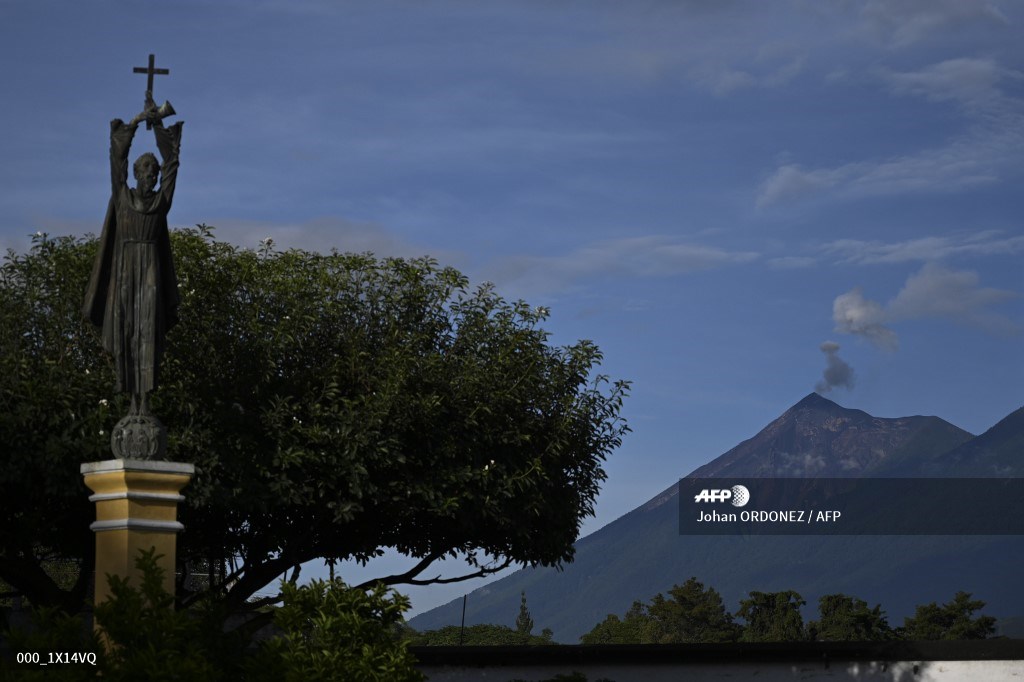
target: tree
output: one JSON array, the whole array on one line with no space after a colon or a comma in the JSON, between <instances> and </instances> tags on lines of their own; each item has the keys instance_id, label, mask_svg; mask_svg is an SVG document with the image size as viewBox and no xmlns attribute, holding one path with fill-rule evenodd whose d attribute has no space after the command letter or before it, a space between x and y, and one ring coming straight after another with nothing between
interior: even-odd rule
<instances>
[{"instance_id":1,"label":"tree","mask_svg":"<svg viewBox=\"0 0 1024 682\"><path fill-rule=\"evenodd\" d=\"M806 604L802 597L794 591L787 591L768 593L751 591L748 599L741 600L739 609L736 615L747 621L739 641L748 642L793 641L803 641L805 636L800 608Z\"/></svg>"},{"instance_id":2,"label":"tree","mask_svg":"<svg viewBox=\"0 0 1024 682\"><path fill-rule=\"evenodd\" d=\"M865 601L842 594L823 595L819 600L819 620L810 622L807 627L809 639L816 641L877 641L893 639L894 634L887 621L880 604L869 609Z\"/></svg>"},{"instance_id":3,"label":"tree","mask_svg":"<svg viewBox=\"0 0 1024 682\"><path fill-rule=\"evenodd\" d=\"M516 632L522 635L529 636L532 632L534 624L527 606L525 592L524 590L521 594L521 601L519 613L516 619Z\"/></svg>"},{"instance_id":4,"label":"tree","mask_svg":"<svg viewBox=\"0 0 1024 682\"><path fill-rule=\"evenodd\" d=\"M209 227L171 233L181 293L180 323L169 333L160 386L151 407L168 427L168 458L197 465L180 515L186 529L178 542L183 571L205 565L229 608L256 607L252 594L310 559L367 561L391 547L417 560L409 571L380 578L387 585L441 582L425 571L439 558L464 555L471 568L451 581L486 574L512 564L556 566L573 559L573 543L605 476L602 463L628 429L619 415L628 384L592 374L603 356L591 341L555 348L541 326L547 311L500 298L489 284L472 289L464 276L429 259L375 259L371 255L243 250L213 239ZM87 523L93 513L77 473L80 462L108 458L109 429L125 411L125 396L113 394L112 364L79 312L96 240L37 236L28 254L8 253L0 272L0 485L7 493L0 500L0 577L35 603L80 607L90 571L81 571L73 589L62 589L47 573L47 561L74 561L91 569L93 538ZM178 592L184 603L198 598L183 581Z\"/></svg>"},{"instance_id":5,"label":"tree","mask_svg":"<svg viewBox=\"0 0 1024 682\"><path fill-rule=\"evenodd\" d=\"M934 602L917 606L914 616L905 618L902 635L908 640L953 640L984 639L994 634L996 618L988 616L973 617L974 612L981 610L986 604L981 600L971 600L971 594L961 591L956 593L952 601L940 606Z\"/></svg>"},{"instance_id":6,"label":"tree","mask_svg":"<svg viewBox=\"0 0 1024 682\"><path fill-rule=\"evenodd\" d=\"M652 624L652 640L656 643L721 642L736 641L740 633L740 629L726 610L720 594L712 588L706 588L694 576L681 585L675 585L668 592L668 598L660 594L653 598L647 612Z\"/></svg>"},{"instance_id":7,"label":"tree","mask_svg":"<svg viewBox=\"0 0 1024 682\"><path fill-rule=\"evenodd\" d=\"M613 613L580 638L583 644L634 644L736 641L741 631L726 610L720 594L712 588L706 588L694 576L681 585L674 585L668 592L668 598L661 594L656 595L648 605L636 600L622 619Z\"/></svg>"},{"instance_id":8,"label":"tree","mask_svg":"<svg viewBox=\"0 0 1024 682\"><path fill-rule=\"evenodd\" d=\"M652 643L651 636L652 624L645 604L636 600L621 620L616 614L609 614L602 622L597 624L591 631L581 636L581 643L589 645L606 644L631 644Z\"/></svg>"}]
</instances>

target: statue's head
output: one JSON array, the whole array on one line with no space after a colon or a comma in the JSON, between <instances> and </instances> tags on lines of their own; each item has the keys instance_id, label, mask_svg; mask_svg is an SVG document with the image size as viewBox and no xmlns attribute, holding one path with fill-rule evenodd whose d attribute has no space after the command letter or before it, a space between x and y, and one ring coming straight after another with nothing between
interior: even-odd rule
<instances>
[{"instance_id":1,"label":"statue's head","mask_svg":"<svg viewBox=\"0 0 1024 682\"><path fill-rule=\"evenodd\" d=\"M156 186L160 171L160 166L155 156L151 153L147 152L139 156L135 162L133 168L138 190L145 192L153 191Z\"/></svg>"}]
</instances>

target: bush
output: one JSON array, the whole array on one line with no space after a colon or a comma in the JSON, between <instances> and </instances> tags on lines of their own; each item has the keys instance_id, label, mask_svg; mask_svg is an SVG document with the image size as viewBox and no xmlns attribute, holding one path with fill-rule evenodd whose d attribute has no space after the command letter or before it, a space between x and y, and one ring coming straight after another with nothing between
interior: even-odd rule
<instances>
[{"instance_id":1,"label":"bush","mask_svg":"<svg viewBox=\"0 0 1024 682\"><path fill-rule=\"evenodd\" d=\"M0 661L0 679L33 682L37 680L68 682L77 682L95 679L98 671L107 666L104 654L97 638L82 618L69 615L53 607L45 607L32 610L32 627L25 630L5 629L2 634L8 654ZM50 663L51 653L66 652L75 656L77 662L59 665ZM16 654L38 654L38 663L17 663Z\"/></svg>"},{"instance_id":2,"label":"bush","mask_svg":"<svg viewBox=\"0 0 1024 682\"><path fill-rule=\"evenodd\" d=\"M143 578L138 587L117 576L108 576L112 597L94 609L106 647L81 617L69 616L51 608L34 611L35 627L30 631L5 632L11 654L0 663L0 679L81 681L101 678L106 681L202 682L227 680L248 682L313 681L416 681L424 679L397 633L409 599L381 585L367 591L350 587L339 581L316 581L304 587L283 582L284 604L274 612L274 622L283 633L261 644L255 652L247 651L248 642L236 633L223 632L224 614L213 603L189 610L174 610L172 596L163 589L163 572L152 549L135 560ZM94 662L45 667L16 661L15 653L35 652L45 663L48 652L75 652Z\"/></svg>"},{"instance_id":3,"label":"bush","mask_svg":"<svg viewBox=\"0 0 1024 682\"><path fill-rule=\"evenodd\" d=\"M409 608L408 598L380 584L368 591L352 588L337 579L330 581L317 580L301 588L283 581L284 605L274 613L274 623L283 630L283 635L268 641L262 647L250 669L261 673L249 679L283 680L299 682L327 680L398 682L424 680L423 676L414 666L415 660L397 636L403 613Z\"/></svg>"}]
</instances>

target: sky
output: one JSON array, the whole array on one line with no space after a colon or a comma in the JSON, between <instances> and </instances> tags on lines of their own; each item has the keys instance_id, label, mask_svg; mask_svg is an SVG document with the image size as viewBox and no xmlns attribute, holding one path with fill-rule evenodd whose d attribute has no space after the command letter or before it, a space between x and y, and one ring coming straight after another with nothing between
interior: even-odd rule
<instances>
[{"instance_id":1,"label":"sky","mask_svg":"<svg viewBox=\"0 0 1024 682\"><path fill-rule=\"evenodd\" d=\"M547 327L557 345L590 338L605 352L601 373L633 382L623 413L633 430L607 462L608 477L585 535L650 499L680 477L751 436L811 391L877 416L937 415L977 435L1024 403L1024 4L1018 0L777 0L666 0L359 2L296 0L152 3L0 0L0 252L26 250L32 234L98 233L109 196L108 121L141 111L146 78L131 71L156 54L155 100L169 100L185 123L171 228L211 224L218 239L255 249L268 236L280 248L373 252L380 256L432 256L479 282L492 281L503 296L551 309ZM409 591L416 613L478 588L479 582ZM367 571L380 576L408 563L390 555ZM141 130L132 154L155 148ZM365 574L345 566L342 576L357 582Z\"/></svg>"}]
</instances>

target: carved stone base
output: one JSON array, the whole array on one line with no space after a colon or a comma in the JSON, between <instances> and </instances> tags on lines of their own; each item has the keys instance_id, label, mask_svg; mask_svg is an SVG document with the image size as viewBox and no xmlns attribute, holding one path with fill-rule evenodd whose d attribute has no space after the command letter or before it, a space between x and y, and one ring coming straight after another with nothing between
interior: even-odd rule
<instances>
[{"instance_id":1,"label":"carved stone base","mask_svg":"<svg viewBox=\"0 0 1024 682\"><path fill-rule=\"evenodd\" d=\"M166 449L166 430L162 423L155 416L142 414L126 416L119 421L114 428L111 435L111 449L116 459L148 460L164 460Z\"/></svg>"}]
</instances>

